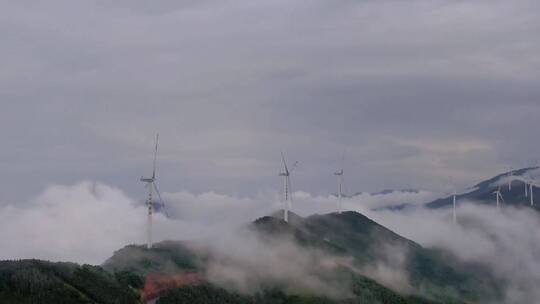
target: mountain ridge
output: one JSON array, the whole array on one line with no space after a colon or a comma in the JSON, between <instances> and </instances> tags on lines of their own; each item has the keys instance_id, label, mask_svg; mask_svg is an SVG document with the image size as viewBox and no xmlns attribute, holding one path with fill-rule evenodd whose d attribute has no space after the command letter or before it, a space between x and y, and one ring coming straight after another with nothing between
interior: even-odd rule
<instances>
[{"instance_id":1,"label":"mountain ridge","mask_svg":"<svg viewBox=\"0 0 540 304\"><path fill-rule=\"evenodd\" d=\"M315 214L304 218L290 212L291 223L284 222L281 210L270 215L259 218L249 224L245 228L256 233L262 242L270 246L282 244L282 240L291 241L305 250L315 250L329 256L353 259L339 267L345 267L345 272L355 273L371 265L383 265L388 264L388 268L402 268L403 272L408 274L406 280L410 282L411 288L425 297L434 299L439 298L449 302L464 298L474 299L493 296L496 282L476 277L466 271L466 266L455 260L451 263L447 262L448 257L435 250L427 249L412 241L403 237L359 213L351 211L341 213ZM141 246L135 246L136 252L122 249L115 254L123 253L123 258L117 256L116 259L125 260L136 256L136 259L121 267L112 263L114 256L103 264L104 268L113 271L132 271L144 275L146 270L159 271L168 267L156 266L159 261L170 261L171 257L163 259L152 257L152 250L148 250ZM182 260L175 271L206 271L205 265L215 257L212 253L202 250L198 255L187 252L182 253L184 258L196 257L188 262ZM189 251L189 248L180 242L157 243L154 252L167 256L171 251L162 245L167 244ZM397 263L393 260L396 252L403 252L403 259ZM133 265L144 265L141 269L132 268ZM146 254L150 255L150 261L144 260L149 258ZM185 268L181 265L191 265ZM232 257L224 258L228 260Z\"/></svg>"},{"instance_id":2,"label":"mountain ridge","mask_svg":"<svg viewBox=\"0 0 540 304\"><path fill-rule=\"evenodd\" d=\"M465 201L487 205L495 205L496 201L494 192L498 190L499 186L504 201L503 205L525 208L530 208L540 212L540 206L536 202L532 207L530 204L530 194L525 197L525 186L524 179L528 179L527 174L539 169L539 167L527 167L502 173L488 179L480 182L471 187L467 188L467 192L456 194L456 201ZM448 208L453 206L453 195L440 198L425 204L426 207L435 209L438 208ZM533 186L533 197L540 198L540 188ZM507 181L511 177L511 189L509 189ZM506 184L502 185L503 181Z\"/></svg>"}]
</instances>

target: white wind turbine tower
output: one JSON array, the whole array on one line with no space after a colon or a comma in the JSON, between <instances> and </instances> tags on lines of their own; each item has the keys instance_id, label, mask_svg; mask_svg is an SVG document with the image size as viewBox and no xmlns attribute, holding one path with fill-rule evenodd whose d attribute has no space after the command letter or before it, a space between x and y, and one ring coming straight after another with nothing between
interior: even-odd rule
<instances>
[{"instance_id":1,"label":"white wind turbine tower","mask_svg":"<svg viewBox=\"0 0 540 304\"><path fill-rule=\"evenodd\" d=\"M164 205L161 196L156 184L156 161L157 157L158 145L159 134L156 134L155 148L154 152L153 167L152 176L148 178L142 177L139 180L147 184L145 186L148 190L148 197L146 203L148 208L147 227L147 248L152 248L152 219L154 208L153 194L153 190L155 190L160 202L163 207Z\"/></svg>"},{"instance_id":2,"label":"white wind turbine tower","mask_svg":"<svg viewBox=\"0 0 540 304\"><path fill-rule=\"evenodd\" d=\"M531 206L534 206L533 188L533 186L532 182L528 185L530 185L530 202Z\"/></svg>"},{"instance_id":3,"label":"white wind turbine tower","mask_svg":"<svg viewBox=\"0 0 540 304\"><path fill-rule=\"evenodd\" d=\"M512 181L513 173L513 169L514 168L510 167L509 177L508 184L509 192L511 189Z\"/></svg>"},{"instance_id":4,"label":"white wind turbine tower","mask_svg":"<svg viewBox=\"0 0 540 304\"><path fill-rule=\"evenodd\" d=\"M531 207L534 206L534 200L533 187L536 186L538 187L538 185L532 185L534 184L534 180L533 177L529 177L529 179L527 180L525 180L526 187L527 189L527 183L529 187L530 203ZM538 164L536 162L534 166L536 168L538 168Z\"/></svg>"},{"instance_id":5,"label":"white wind turbine tower","mask_svg":"<svg viewBox=\"0 0 540 304\"><path fill-rule=\"evenodd\" d=\"M456 224L457 224L457 220L456 207L456 198L457 194L455 189L454 191L453 196L453 223Z\"/></svg>"},{"instance_id":6,"label":"white wind turbine tower","mask_svg":"<svg viewBox=\"0 0 540 304\"><path fill-rule=\"evenodd\" d=\"M504 200L501 194L500 189L500 185L499 185L497 190L494 192L492 193L496 195L496 203L497 209L499 209L500 201L504 202Z\"/></svg>"},{"instance_id":7,"label":"white wind turbine tower","mask_svg":"<svg viewBox=\"0 0 540 304\"><path fill-rule=\"evenodd\" d=\"M344 153L343 155L341 165L341 169L333 174L338 177L338 213L341 213L342 211L342 200L343 192L344 172Z\"/></svg>"},{"instance_id":8,"label":"white wind turbine tower","mask_svg":"<svg viewBox=\"0 0 540 304\"><path fill-rule=\"evenodd\" d=\"M528 182L530 198L530 205L531 207L534 206L534 202L533 187L533 182L534 181L530 180ZM526 183L527 185L527 181L525 181Z\"/></svg>"},{"instance_id":9,"label":"white wind turbine tower","mask_svg":"<svg viewBox=\"0 0 540 304\"><path fill-rule=\"evenodd\" d=\"M292 207L292 200L291 189L290 174L293 169L294 169L298 162L295 162L292 167L290 172L287 166L283 152L281 152L281 155L283 167L284 171L278 175L283 177L284 185L284 200L285 204L284 215L284 221L288 223L288 213L289 211Z\"/></svg>"}]
</instances>

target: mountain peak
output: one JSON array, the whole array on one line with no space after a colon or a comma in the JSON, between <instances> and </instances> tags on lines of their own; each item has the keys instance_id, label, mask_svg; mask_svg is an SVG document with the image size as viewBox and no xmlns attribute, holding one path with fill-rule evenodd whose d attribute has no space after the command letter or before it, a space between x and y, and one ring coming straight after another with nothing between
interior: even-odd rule
<instances>
[{"instance_id":1,"label":"mountain peak","mask_svg":"<svg viewBox=\"0 0 540 304\"><path fill-rule=\"evenodd\" d=\"M288 223L293 224L291 225L296 225L300 223L304 220L301 216L289 210L288 213ZM279 209L281 210L276 211L269 215L269 217L270 217L283 220L284 222L284 209Z\"/></svg>"}]
</instances>

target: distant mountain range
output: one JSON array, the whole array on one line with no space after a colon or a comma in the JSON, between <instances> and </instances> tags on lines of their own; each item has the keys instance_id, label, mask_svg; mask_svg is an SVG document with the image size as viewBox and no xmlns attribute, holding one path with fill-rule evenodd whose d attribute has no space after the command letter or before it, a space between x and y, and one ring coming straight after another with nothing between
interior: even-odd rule
<instances>
[{"instance_id":1,"label":"distant mountain range","mask_svg":"<svg viewBox=\"0 0 540 304\"><path fill-rule=\"evenodd\" d=\"M398 193L419 193L420 191L421 190L413 189L397 189L399 190L391 189L384 189L384 190L377 192L371 193L371 195L385 195L397 192Z\"/></svg>"},{"instance_id":2,"label":"distant mountain range","mask_svg":"<svg viewBox=\"0 0 540 304\"><path fill-rule=\"evenodd\" d=\"M530 201L530 190L527 188L527 197L525 194L525 184L524 180L528 180L534 177L533 174L539 167L530 167L503 173L487 180L481 182L456 195L456 200L460 202L464 201L495 206L496 202L496 198L494 192L500 189L501 195L503 197L502 206L508 206L532 208L536 210L540 210L540 188L533 186L533 198L537 198L538 202L531 206ZM453 194L425 204L430 208L441 208L452 207L453 203ZM510 187L508 181L510 181Z\"/></svg>"},{"instance_id":3,"label":"distant mountain range","mask_svg":"<svg viewBox=\"0 0 540 304\"><path fill-rule=\"evenodd\" d=\"M525 192L525 181L536 180L540 186L540 172L536 172L540 167L529 167L505 172L476 184L462 191L456 191L456 202L461 203L465 202L496 206L496 200L495 191L499 190L503 199L500 201L501 207L507 206L531 208L540 211L540 188L533 184L533 206L531 206L530 186ZM451 208L453 205L453 193L446 196L423 204L421 204L429 208ZM373 208L374 211L390 210L391 211L400 211L406 209L419 207L418 204L404 202L388 206L384 206ZM388 195L394 193L421 193L421 190L411 189L404 189L398 190L386 189L381 191L367 194L374 196L379 195ZM356 192L352 197L364 194L366 192Z\"/></svg>"},{"instance_id":4,"label":"distant mountain range","mask_svg":"<svg viewBox=\"0 0 540 304\"><path fill-rule=\"evenodd\" d=\"M350 195L349 196L349 197L353 197L362 195L367 194L372 196L381 195L385 195L395 193L420 193L420 190L414 189L385 189L380 191L374 192L355 192L354 194ZM337 194L333 194L336 195L337 197Z\"/></svg>"}]
</instances>

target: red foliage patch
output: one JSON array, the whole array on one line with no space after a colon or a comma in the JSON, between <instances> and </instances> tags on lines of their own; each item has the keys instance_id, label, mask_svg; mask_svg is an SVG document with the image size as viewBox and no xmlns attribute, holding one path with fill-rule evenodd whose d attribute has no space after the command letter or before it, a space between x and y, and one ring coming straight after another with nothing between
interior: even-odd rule
<instances>
[{"instance_id":1,"label":"red foliage patch","mask_svg":"<svg viewBox=\"0 0 540 304\"><path fill-rule=\"evenodd\" d=\"M168 290L181 287L187 285L197 285L203 280L203 276L199 273L185 273L183 274L167 275L149 274L146 276L144 288L141 292L141 301L144 303L149 300L154 299Z\"/></svg>"}]
</instances>

